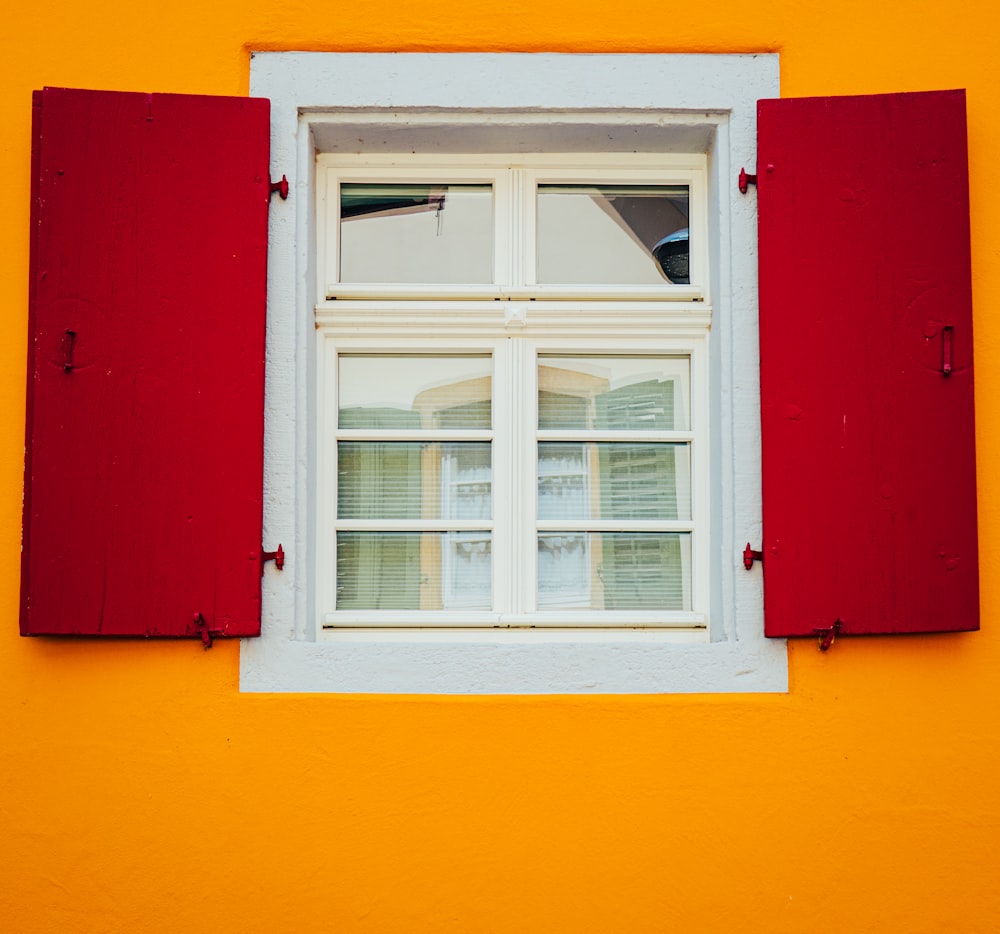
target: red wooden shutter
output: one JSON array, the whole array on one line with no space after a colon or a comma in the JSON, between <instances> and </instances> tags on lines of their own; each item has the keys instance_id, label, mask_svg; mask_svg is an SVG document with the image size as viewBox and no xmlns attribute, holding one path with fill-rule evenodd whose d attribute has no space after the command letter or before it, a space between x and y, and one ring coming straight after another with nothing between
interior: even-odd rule
<instances>
[{"instance_id":1,"label":"red wooden shutter","mask_svg":"<svg viewBox=\"0 0 1000 934\"><path fill-rule=\"evenodd\" d=\"M964 91L763 101L758 106L759 243L765 627L768 636L808 635L839 622L843 633L931 632L979 628L968 184Z\"/></svg>"},{"instance_id":2,"label":"red wooden shutter","mask_svg":"<svg viewBox=\"0 0 1000 934\"><path fill-rule=\"evenodd\" d=\"M268 100L47 89L35 94L31 269L21 623L22 634L181 636L259 634L262 503L263 386L269 138Z\"/></svg>"}]
</instances>

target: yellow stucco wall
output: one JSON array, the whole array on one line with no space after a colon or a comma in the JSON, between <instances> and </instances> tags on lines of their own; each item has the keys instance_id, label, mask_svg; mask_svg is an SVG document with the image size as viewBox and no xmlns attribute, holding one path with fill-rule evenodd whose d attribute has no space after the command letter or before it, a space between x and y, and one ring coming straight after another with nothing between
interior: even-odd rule
<instances>
[{"instance_id":1,"label":"yellow stucco wall","mask_svg":"<svg viewBox=\"0 0 1000 934\"><path fill-rule=\"evenodd\" d=\"M143 932L993 932L1000 926L995 842L998 838L1000 607L997 567L1000 505L994 477L1000 466L1000 219L997 18L985 1L809 4L800 0L720 0L700 5L578 0L319 2L315 0L178 0L162 5L61 0L15 5L0 28L0 176L3 180L0 375L0 637L0 932ZM46 85L230 94L246 93L251 48L333 50L778 51L785 96L968 87L977 372L983 632L967 635L842 640L826 655L807 642L791 645L788 695L607 698L411 698L240 695L237 644L94 643L21 639L16 635L28 252L30 90Z\"/></svg>"}]
</instances>

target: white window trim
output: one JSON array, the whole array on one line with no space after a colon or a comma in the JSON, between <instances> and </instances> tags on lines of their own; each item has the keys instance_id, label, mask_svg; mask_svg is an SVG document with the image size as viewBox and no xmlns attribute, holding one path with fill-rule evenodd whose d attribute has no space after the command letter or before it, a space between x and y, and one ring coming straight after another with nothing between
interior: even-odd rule
<instances>
[{"instance_id":1,"label":"white window trim","mask_svg":"<svg viewBox=\"0 0 1000 934\"><path fill-rule=\"evenodd\" d=\"M787 649L784 641L764 639L761 571L745 572L741 560L742 544L761 535L755 199L739 195L734 180L740 164L754 165L756 99L778 95L778 61L774 55L357 54L310 53L255 53L251 63L251 93L272 101L272 175L288 174L294 192L286 203L273 202L270 221L265 449L265 542L282 542L288 555L284 570L265 572L263 635L241 643L242 691L440 694L680 693L787 691ZM429 125L434 120L447 132L469 125L489 128L506 123L565 126L585 136L604 123L634 133L648 151L686 151L709 140L709 208L713 222L710 290L714 309L710 347L712 426L712 642L680 644L676 635L644 631L550 632L525 631L344 633L335 643L316 640L314 603L315 331L316 280L315 157L340 130L396 125L401 121Z\"/></svg>"},{"instance_id":2,"label":"white window trim","mask_svg":"<svg viewBox=\"0 0 1000 934\"><path fill-rule=\"evenodd\" d=\"M489 609L388 610L335 610L335 574L317 574L317 639L337 639L344 628L496 627L697 629L708 642L710 483L706 482L710 463L707 349L711 310L707 301L707 203L705 154L599 153L366 154L319 154L317 162L318 291L329 299L317 303L317 522L316 567L336 568L336 531L346 528L431 530L429 520L339 520L336 508L337 446L337 361L339 354L432 353L487 354L494 360L496 423L478 439L495 441L494 507L490 520L469 520L469 530L490 529L493 607ZM684 588L687 609L632 611L540 608L536 604L536 558L534 389L536 351L540 354L680 355L690 362L684 402L692 421L685 438L658 439L684 441L692 461L686 487L693 512L669 530L659 521L647 530L684 532L686 537ZM601 298L617 293L617 301L598 300L590 284L539 285L534 281L536 185L544 182L684 186L690 192L693 268L692 285L616 285L603 288ZM494 247L492 283L458 286L424 281L392 287L409 295L410 301L365 300L387 288L373 283L339 282L340 185L355 182L441 184L458 181L490 184L493 193L492 236ZM557 324L549 312L552 292L576 298L551 307L567 311ZM639 337L623 319L639 309L646 311ZM390 310L409 313L388 329L381 319ZM480 291L480 302L453 296ZM510 293L532 295L531 301L512 301ZM442 518L441 528L455 528Z\"/></svg>"}]
</instances>

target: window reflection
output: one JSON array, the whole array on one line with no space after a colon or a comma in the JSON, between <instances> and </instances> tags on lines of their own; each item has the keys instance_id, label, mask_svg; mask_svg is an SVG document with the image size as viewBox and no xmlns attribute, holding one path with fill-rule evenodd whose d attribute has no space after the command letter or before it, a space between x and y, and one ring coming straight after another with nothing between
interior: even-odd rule
<instances>
[{"instance_id":1,"label":"window reflection","mask_svg":"<svg viewBox=\"0 0 1000 934\"><path fill-rule=\"evenodd\" d=\"M542 284L617 284L640 285L685 284L689 283L688 268L689 186L616 185L543 185L537 187L537 281Z\"/></svg>"},{"instance_id":2,"label":"window reflection","mask_svg":"<svg viewBox=\"0 0 1000 934\"><path fill-rule=\"evenodd\" d=\"M538 421L539 429L580 432L580 441L538 441L537 503L539 520L565 522L565 529L538 534L538 606L540 610L575 608L603 610L690 609L690 532L587 531L573 525L591 519L627 522L687 520L691 518L690 447L685 443L640 440L645 432L686 430L689 424L688 403L690 363L687 357L541 356L538 368ZM633 437L623 441L587 441L586 434L593 431L629 432Z\"/></svg>"},{"instance_id":3,"label":"window reflection","mask_svg":"<svg viewBox=\"0 0 1000 934\"><path fill-rule=\"evenodd\" d=\"M476 440L440 441L432 433L439 430L488 429L492 422L492 358L488 356L341 355L339 362L340 397L339 428L348 429L427 432L428 440L408 441L352 438L338 442L338 517L342 519L483 520L492 519L492 442ZM338 609L489 609L492 605L492 533L488 530L447 531L342 531L338 533L337 604Z\"/></svg>"},{"instance_id":4,"label":"window reflection","mask_svg":"<svg viewBox=\"0 0 1000 934\"><path fill-rule=\"evenodd\" d=\"M432 185L343 183L340 187L340 281L346 283L490 283L493 278L493 195L491 185L451 184L444 183Z\"/></svg>"},{"instance_id":5,"label":"window reflection","mask_svg":"<svg viewBox=\"0 0 1000 934\"><path fill-rule=\"evenodd\" d=\"M441 431L481 431L492 426L492 358L488 356L399 355L343 355L339 360L341 402L339 428L351 434L338 440L338 517L354 524L338 532L337 607L341 609L489 609L492 605L492 532L472 525L494 518L494 441L482 438L440 437ZM537 494L537 518L550 526L537 533L538 609L653 610L690 608L690 531L630 530L629 523L691 521L691 446L684 440L658 438L649 433L688 430L690 359L679 356L541 356L538 361L538 429L574 434L576 438L538 439L534 481ZM421 520L454 521L466 528L412 530ZM594 520L623 524L603 532L586 526ZM410 522L410 529L385 528L393 518ZM592 437L594 432L621 432L622 440ZM367 519L383 521L382 528L361 529Z\"/></svg>"}]
</instances>

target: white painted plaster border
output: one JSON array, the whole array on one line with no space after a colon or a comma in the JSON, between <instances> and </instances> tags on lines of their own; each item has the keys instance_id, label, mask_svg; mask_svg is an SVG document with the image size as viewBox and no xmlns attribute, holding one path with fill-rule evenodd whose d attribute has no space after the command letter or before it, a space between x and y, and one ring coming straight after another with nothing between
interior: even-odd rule
<instances>
[{"instance_id":1,"label":"white painted plaster border","mask_svg":"<svg viewBox=\"0 0 1000 934\"><path fill-rule=\"evenodd\" d=\"M289 557L281 573L269 565L264 578L263 636L241 643L241 691L467 694L782 692L788 687L786 642L764 639L761 572L742 570L742 544L761 537L755 197L739 195L734 179L741 165L754 165L756 99L778 96L778 59L771 55L398 54L256 53L251 61L251 94L272 100L272 175L289 177L293 192L287 202L273 201L270 219L265 460L265 544L282 542ZM530 632L344 634L335 641L317 640L314 635L312 477L315 454L312 373L315 298L314 149L312 127L322 113L394 111L460 110L464 121L482 111L580 111L583 125L588 112L649 112L649 124L678 127L705 124L715 135L710 161L710 209L719 226L712 262L713 541L711 643L692 644L640 632L573 635Z\"/></svg>"}]
</instances>

